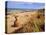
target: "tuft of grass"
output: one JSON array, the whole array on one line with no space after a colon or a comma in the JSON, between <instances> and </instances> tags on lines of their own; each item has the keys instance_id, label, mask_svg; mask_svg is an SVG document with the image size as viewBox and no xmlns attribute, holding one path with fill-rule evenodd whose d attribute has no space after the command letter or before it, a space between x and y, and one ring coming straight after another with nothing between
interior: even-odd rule
<instances>
[{"instance_id":1,"label":"tuft of grass","mask_svg":"<svg viewBox=\"0 0 46 35\"><path fill-rule=\"evenodd\" d=\"M37 26L38 21L34 21L34 25L35 29L34 27L34 32L39 32L40 31L38 25Z\"/></svg>"}]
</instances>

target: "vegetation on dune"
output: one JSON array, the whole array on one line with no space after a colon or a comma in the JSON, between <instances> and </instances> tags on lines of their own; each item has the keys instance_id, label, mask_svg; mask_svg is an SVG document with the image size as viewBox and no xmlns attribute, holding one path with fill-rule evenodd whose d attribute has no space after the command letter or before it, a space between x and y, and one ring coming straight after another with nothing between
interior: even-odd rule
<instances>
[{"instance_id":1,"label":"vegetation on dune","mask_svg":"<svg viewBox=\"0 0 46 35\"><path fill-rule=\"evenodd\" d=\"M45 25L45 12L44 12L45 10L44 9L40 9L40 10L35 11L36 13L35 15L32 15L34 17L28 19L28 17L25 16L25 17L24 17L21 15L23 17L19 19L19 22L22 19L24 21L24 23L23 23L23 27L18 30L16 30L16 31L13 29L14 31L12 31L16 33L16 32L42 32L42 31L45 31L44 27L45 27L44 25ZM21 14L21 13L24 13L24 12L7 12L7 15L11 15L13 17L14 16L15 17L17 13L19 15L19 13ZM10 17L10 19L13 19ZM9 18L7 17L9 19ZM28 20L30 20L28 21ZM27 21L25 22L25 21ZM22 23L20 22L20 23ZM33 12L32 13L33 13ZM36 16L36 17L35 16ZM27 19L26 19L27 18ZM28 19L28 20L27 19ZM9 20L8 20L9 21ZM25 23L25 24L24 24Z\"/></svg>"}]
</instances>

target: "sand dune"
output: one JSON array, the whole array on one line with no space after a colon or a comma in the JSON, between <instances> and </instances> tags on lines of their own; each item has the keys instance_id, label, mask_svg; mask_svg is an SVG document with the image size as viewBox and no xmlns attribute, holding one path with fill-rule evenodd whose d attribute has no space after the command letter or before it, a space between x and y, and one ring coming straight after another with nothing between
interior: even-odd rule
<instances>
[{"instance_id":1,"label":"sand dune","mask_svg":"<svg viewBox=\"0 0 46 35\"><path fill-rule=\"evenodd\" d=\"M44 18L43 13L39 12L34 12L36 11L32 12L26 12L20 13L22 12L12 13L7 15L7 33L15 33L20 32L18 33L23 32L40 32L45 30L43 30L44 26L44 22L45 16ZM42 27L43 27L43 28L42 29Z\"/></svg>"}]
</instances>

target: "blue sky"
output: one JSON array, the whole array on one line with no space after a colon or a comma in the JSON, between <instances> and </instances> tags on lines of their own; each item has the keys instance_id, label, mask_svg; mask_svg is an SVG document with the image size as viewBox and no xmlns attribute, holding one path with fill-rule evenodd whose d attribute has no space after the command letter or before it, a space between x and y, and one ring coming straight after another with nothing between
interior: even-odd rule
<instances>
[{"instance_id":1,"label":"blue sky","mask_svg":"<svg viewBox=\"0 0 46 35\"><path fill-rule=\"evenodd\" d=\"M20 2L8 1L7 6L7 8L15 8L26 9L40 9L45 8L45 3L37 3L25 2Z\"/></svg>"}]
</instances>

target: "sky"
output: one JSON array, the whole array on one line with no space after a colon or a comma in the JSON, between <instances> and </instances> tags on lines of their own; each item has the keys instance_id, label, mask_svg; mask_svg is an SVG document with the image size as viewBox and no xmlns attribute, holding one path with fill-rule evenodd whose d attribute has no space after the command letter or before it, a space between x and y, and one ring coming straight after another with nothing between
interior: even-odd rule
<instances>
[{"instance_id":1,"label":"sky","mask_svg":"<svg viewBox=\"0 0 46 35\"><path fill-rule=\"evenodd\" d=\"M20 2L8 1L7 6L7 8L15 8L26 9L40 9L45 8L45 3L38 3L26 2Z\"/></svg>"},{"instance_id":2,"label":"sky","mask_svg":"<svg viewBox=\"0 0 46 35\"><path fill-rule=\"evenodd\" d=\"M44 2L46 0L5 0L8 1L22 1L29 2L27 1L32 2L37 2L35 1L40 2Z\"/></svg>"}]
</instances>

